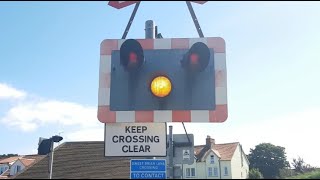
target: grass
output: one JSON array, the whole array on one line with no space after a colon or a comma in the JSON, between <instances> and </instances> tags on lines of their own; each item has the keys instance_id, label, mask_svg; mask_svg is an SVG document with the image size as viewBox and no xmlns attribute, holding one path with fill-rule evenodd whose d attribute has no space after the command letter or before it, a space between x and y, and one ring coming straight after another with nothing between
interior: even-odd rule
<instances>
[{"instance_id":1,"label":"grass","mask_svg":"<svg viewBox=\"0 0 320 180\"><path fill-rule=\"evenodd\" d=\"M318 171L314 171L307 173L301 174L294 176L288 177L288 179L320 179L320 170L316 170Z\"/></svg>"}]
</instances>

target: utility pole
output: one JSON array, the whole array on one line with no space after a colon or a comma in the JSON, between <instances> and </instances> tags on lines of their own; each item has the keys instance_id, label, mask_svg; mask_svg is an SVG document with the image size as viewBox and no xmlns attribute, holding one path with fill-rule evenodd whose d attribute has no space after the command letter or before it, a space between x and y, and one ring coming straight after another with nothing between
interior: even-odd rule
<instances>
[{"instance_id":1,"label":"utility pole","mask_svg":"<svg viewBox=\"0 0 320 180\"><path fill-rule=\"evenodd\" d=\"M145 23L145 39L154 39L155 37L155 24L153 20L147 20ZM153 159L156 159L156 157L153 157Z\"/></svg>"},{"instance_id":2,"label":"utility pole","mask_svg":"<svg viewBox=\"0 0 320 180\"><path fill-rule=\"evenodd\" d=\"M174 146L173 137L173 127L171 126L169 126L169 179L173 179L174 177L174 172L173 157L173 148L174 150L173 144Z\"/></svg>"},{"instance_id":3,"label":"utility pole","mask_svg":"<svg viewBox=\"0 0 320 180\"><path fill-rule=\"evenodd\" d=\"M51 141L51 150L49 158L50 158L49 162L50 160L49 165L49 179L52 179L52 175L53 163L54 147L54 143L55 142Z\"/></svg>"}]
</instances>

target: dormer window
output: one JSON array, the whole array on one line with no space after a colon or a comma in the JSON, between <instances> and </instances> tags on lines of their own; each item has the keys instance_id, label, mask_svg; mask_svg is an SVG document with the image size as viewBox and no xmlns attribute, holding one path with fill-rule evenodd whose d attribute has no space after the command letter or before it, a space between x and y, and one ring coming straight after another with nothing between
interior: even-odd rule
<instances>
[{"instance_id":1,"label":"dormer window","mask_svg":"<svg viewBox=\"0 0 320 180\"><path fill-rule=\"evenodd\" d=\"M214 155L211 155L210 158L210 164L214 164Z\"/></svg>"},{"instance_id":2,"label":"dormer window","mask_svg":"<svg viewBox=\"0 0 320 180\"><path fill-rule=\"evenodd\" d=\"M21 166L17 165L16 168L16 169L17 174L20 170L21 172Z\"/></svg>"}]
</instances>

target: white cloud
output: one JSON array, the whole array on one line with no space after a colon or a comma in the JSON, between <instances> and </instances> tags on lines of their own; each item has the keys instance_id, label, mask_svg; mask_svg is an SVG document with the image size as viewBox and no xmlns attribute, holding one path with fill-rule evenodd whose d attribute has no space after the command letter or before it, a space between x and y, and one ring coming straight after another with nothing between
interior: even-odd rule
<instances>
[{"instance_id":1,"label":"white cloud","mask_svg":"<svg viewBox=\"0 0 320 180\"><path fill-rule=\"evenodd\" d=\"M76 125L80 125L80 127L85 127L89 128L99 123L96 117L97 108L95 107L84 106L76 103L68 102L53 100L39 100L41 101L30 102L32 101L24 102L20 103L10 109L1 121L8 126L18 128L24 131L33 131L43 125L50 124L71 126Z\"/></svg>"},{"instance_id":2,"label":"white cloud","mask_svg":"<svg viewBox=\"0 0 320 180\"><path fill-rule=\"evenodd\" d=\"M9 110L5 112L3 117L0 117L0 121L3 125L14 128L17 128L25 132L32 132L38 129L39 127L44 126L49 124L53 124L57 126L77 126L80 128L84 127L89 128L96 127L99 123L97 119L97 108L90 106L84 106L76 103L56 100L45 99L29 95L29 94L22 90L18 90L3 83L0 83L0 99L16 99Z\"/></svg>"},{"instance_id":3,"label":"white cloud","mask_svg":"<svg viewBox=\"0 0 320 180\"><path fill-rule=\"evenodd\" d=\"M63 137L64 137L63 141L55 145L57 145L65 141L104 141L104 131L103 124L98 121L97 116L97 107L83 105L71 102L52 100L34 96L0 83L0 89L1 95L0 97L8 99L17 99L5 113L3 117L0 118L1 127L5 126L16 130L20 130L24 132L36 132L40 127L45 127L47 131L55 131L54 129L46 127L53 125L59 130L58 133L64 133ZM29 152L23 152L19 154L36 154L37 150L33 149Z\"/></svg>"},{"instance_id":4,"label":"white cloud","mask_svg":"<svg viewBox=\"0 0 320 180\"><path fill-rule=\"evenodd\" d=\"M9 86L9 85L2 83L0 83L0 100L3 99L20 99L26 97L26 93L24 91L18 90Z\"/></svg>"},{"instance_id":5,"label":"white cloud","mask_svg":"<svg viewBox=\"0 0 320 180\"><path fill-rule=\"evenodd\" d=\"M66 137L65 140L68 141L104 141L104 126L101 122L100 125L101 126L97 126L94 128L86 129L88 128L83 128L74 132L67 133L65 136Z\"/></svg>"}]
</instances>

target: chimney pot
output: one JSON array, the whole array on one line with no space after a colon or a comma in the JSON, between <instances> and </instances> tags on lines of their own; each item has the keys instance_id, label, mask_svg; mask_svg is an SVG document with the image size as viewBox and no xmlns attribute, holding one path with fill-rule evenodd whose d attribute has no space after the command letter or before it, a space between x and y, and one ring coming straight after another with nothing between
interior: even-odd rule
<instances>
[{"instance_id":1,"label":"chimney pot","mask_svg":"<svg viewBox=\"0 0 320 180\"><path fill-rule=\"evenodd\" d=\"M215 139L213 139L208 135L206 139L206 144L207 148L211 149L212 147L215 143Z\"/></svg>"}]
</instances>

